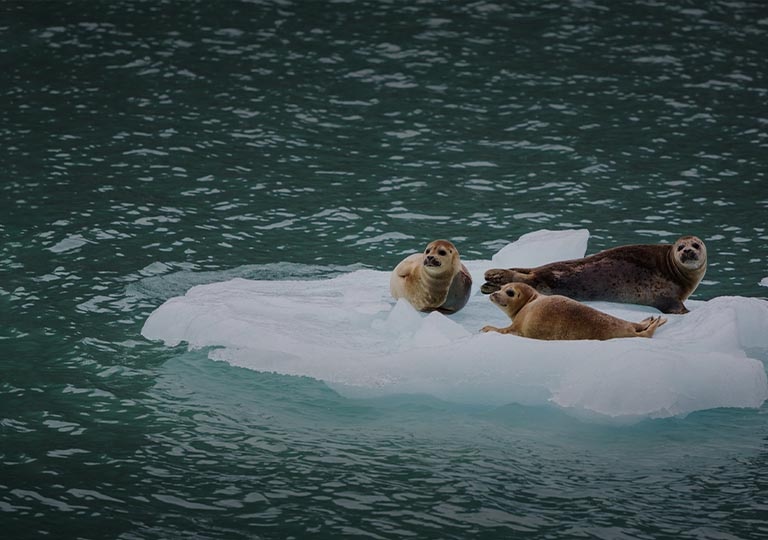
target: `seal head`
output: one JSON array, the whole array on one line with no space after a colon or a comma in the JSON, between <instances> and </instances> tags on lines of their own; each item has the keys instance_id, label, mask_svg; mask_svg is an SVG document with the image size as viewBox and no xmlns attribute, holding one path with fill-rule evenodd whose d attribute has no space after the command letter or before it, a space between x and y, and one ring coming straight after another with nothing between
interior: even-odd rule
<instances>
[{"instance_id":1,"label":"seal head","mask_svg":"<svg viewBox=\"0 0 768 540\"><path fill-rule=\"evenodd\" d=\"M677 265L682 268L694 279L698 277L699 282L706 271L707 255L705 244L697 236L682 236L672 245L672 252Z\"/></svg>"}]
</instances>

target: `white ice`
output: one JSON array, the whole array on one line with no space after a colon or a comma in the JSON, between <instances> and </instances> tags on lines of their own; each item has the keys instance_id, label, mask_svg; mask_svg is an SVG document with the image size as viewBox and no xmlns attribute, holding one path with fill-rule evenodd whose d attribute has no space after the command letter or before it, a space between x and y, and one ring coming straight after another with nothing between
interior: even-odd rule
<instances>
[{"instance_id":1,"label":"white ice","mask_svg":"<svg viewBox=\"0 0 768 540\"><path fill-rule=\"evenodd\" d=\"M768 395L765 366L749 354L765 357L768 347L768 301L739 297L720 297L706 302L688 301L689 315L667 315L669 322L651 339L635 338L604 341L540 341L507 335L478 333L483 325L506 326L510 321L478 291L484 271L490 267L532 266L549 262L541 256L548 253L550 261L584 256L588 231L538 231L504 248L490 261L464 261L473 276L475 292L464 309L450 318L439 313L421 314L404 301L394 302L388 293L389 271L359 270L327 280L261 281L238 279L191 288L184 297L171 298L150 315L141 333L146 337L174 346L185 341L191 348L212 347L209 357L249 369L318 378L346 397L366 397L396 394L426 394L452 402L495 406L511 403L557 406L577 416L622 422L683 415L699 410L722 407L760 407ZM638 320L659 312L649 307L594 302L593 306L628 320Z\"/></svg>"},{"instance_id":2,"label":"white ice","mask_svg":"<svg viewBox=\"0 0 768 540\"><path fill-rule=\"evenodd\" d=\"M46 249L55 253L62 253L76 249L88 243L88 241L81 235L77 234L75 235L71 235L52 246Z\"/></svg>"},{"instance_id":3,"label":"white ice","mask_svg":"<svg viewBox=\"0 0 768 540\"><path fill-rule=\"evenodd\" d=\"M768 287L768 277L764 277L759 283L759 285L763 286Z\"/></svg>"}]
</instances>

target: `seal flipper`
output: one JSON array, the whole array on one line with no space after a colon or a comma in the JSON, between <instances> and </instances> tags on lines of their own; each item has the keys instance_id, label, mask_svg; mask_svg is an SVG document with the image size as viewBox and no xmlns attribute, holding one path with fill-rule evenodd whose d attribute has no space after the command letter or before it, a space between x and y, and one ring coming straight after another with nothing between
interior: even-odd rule
<instances>
[{"instance_id":1,"label":"seal flipper","mask_svg":"<svg viewBox=\"0 0 768 540\"><path fill-rule=\"evenodd\" d=\"M525 268L512 268L508 269L490 269L485 272L484 277L486 281L481 287L482 294L489 294L498 290L505 284L513 282L520 282L530 284L528 279L533 269Z\"/></svg>"},{"instance_id":2,"label":"seal flipper","mask_svg":"<svg viewBox=\"0 0 768 540\"><path fill-rule=\"evenodd\" d=\"M501 286L495 283L485 282L481 287L480 291L484 294L490 294L499 290L500 290Z\"/></svg>"},{"instance_id":3,"label":"seal flipper","mask_svg":"<svg viewBox=\"0 0 768 540\"><path fill-rule=\"evenodd\" d=\"M662 317L649 317L638 323L634 323L636 334L639 337L651 338L658 327L664 325L667 321L667 319Z\"/></svg>"},{"instance_id":4,"label":"seal flipper","mask_svg":"<svg viewBox=\"0 0 768 540\"><path fill-rule=\"evenodd\" d=\"M472 282L471 276L466 267L462 264L461 270L457 274L452 281L445 301L437 310L442 313L449 314L457 312L465 306L469 299L471 294Z\"/></svg>"},{"instance_id":5,"label":"seal flipper","mask_svg":"<svg viewBox=\"0 0 768 540\"><path fill-rule=\"evenodd\" d=\"M501 285L508 283L514 280L514 277L517 272L513 269L503 269L497 268L495 269L490 269L485 272L484 277L487 282L494 283Z\"/></svg>"}]
</instances>

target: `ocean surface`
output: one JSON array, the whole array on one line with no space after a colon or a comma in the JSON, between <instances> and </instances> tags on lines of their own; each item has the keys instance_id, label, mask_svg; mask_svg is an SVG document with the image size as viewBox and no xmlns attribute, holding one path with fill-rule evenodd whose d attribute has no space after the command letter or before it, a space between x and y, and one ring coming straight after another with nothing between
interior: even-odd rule
<instances>
[{"instance_id":1,"label":"ocean surface","mask_svg":"<svg viewBox=\"0 0 768 540\"><path fill-rule=\"evenodd\" d=\"M425 392L349 397L315 377L285 375L217 359L215 350L146 339L141 332L153 311L193 287L232 280L302 282L310 296L315 282L365 270L386 271L436 237L452 239L467 260L488 260L500 249L530 231L587 229L590 253L621 244L671 242L684 233L700 236L709 248L708 272L691 300L767 297L768 257L768 3L761 0L507 2L426 0L8 1L0 2L0 523L2 538L121 539L355 538L768 539L768 407L716 407L618 425L581 418L560 407L513 402L486 407ZM767 364L768 350L759 347L748 355ZM275 318L275 336L293 320ZM729 390L730 370L722 369L723 388Z\"/></svg>"}]
</instances>

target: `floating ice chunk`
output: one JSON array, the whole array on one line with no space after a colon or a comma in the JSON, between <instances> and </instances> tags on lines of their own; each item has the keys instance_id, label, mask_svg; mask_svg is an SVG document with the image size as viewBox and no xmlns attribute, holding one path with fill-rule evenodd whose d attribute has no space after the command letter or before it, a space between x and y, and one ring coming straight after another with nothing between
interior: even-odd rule
<instances>
[{"instance_id":1,"label":"floating ice chunk","mask_svg":"<svg viewBox=\"0 0 768 540\"><path fill-rule=\"evenodd\" d=\"M62 253L76 249L90 242L81 235L77 234L75 235L71 235L52 246L47 249L52 252L57 253Z\"/></svg>"},{"instance_id":2,"label":"floating ice chunk","mask_svg":"<svg viewBox=\"0 0 768 540\"><path fill-rule=\"evenodd\" d=\"M763 286L768 287L768 277L764 277L759 283L759 285Z\"/></svg>"},{"instance_id":3,"label":"floating ice chunk","mask_svg":"<svg viewBox=\"0 0 768 540\"><path fill-rule=\"evenodd\" d=\"M624 422L679 415L716 407L759 407L768 396L765 366L760 360L768 360L768 301L726 296L705 302L688 302L689 315L667 315L669 321L650 339L637 338L600 341L545 342L507 335L478 333L483 325L506 326L510 321L484 295L473 295L463 310L449 317L439 313L419 314L404 299L396 302L389 297L389 271L358 270L329 279L313 280L262 281L239 279L193 287L183 296L170 299L151 314L141 332L145 337L174 345L185 341L191 347L213 347L210 357L253 370L307 376L322 380L344 396L375 396L404 393L428 394L448 401L496 406L514 402L529 405L557 405L572 414ZM648 307L600 302L595 307L635 322L658 312ZM466 261L478 273L491 261ZM521 255L538 250L538 243L532 243Z\"/></svg>"},{"instance_id":4,"label":"floating ice chunk","mask_svg":"<svg viewBox=\"0 0 768 540\"><path fill-rule=\"evenodd\" d=\"M590 232L584 228L579 230L569 230L555 231L541 230L523 235L516 241L504 247L492 257L492 263L495 268L519 267L530 268L553 262L584 257Z\"/></svg>"},{"instance_id":5,"label":"floating ice chunk","mask_svg":"<svg viewBox=\"0 0 768 540\"><path fill-rule=\"evenodd\" d=\"M162 274L168 272L171 268L170 266L159 262L155 262L141 269L139 272L142 276L150 276Z\"/></svg>"}]
</instances>

